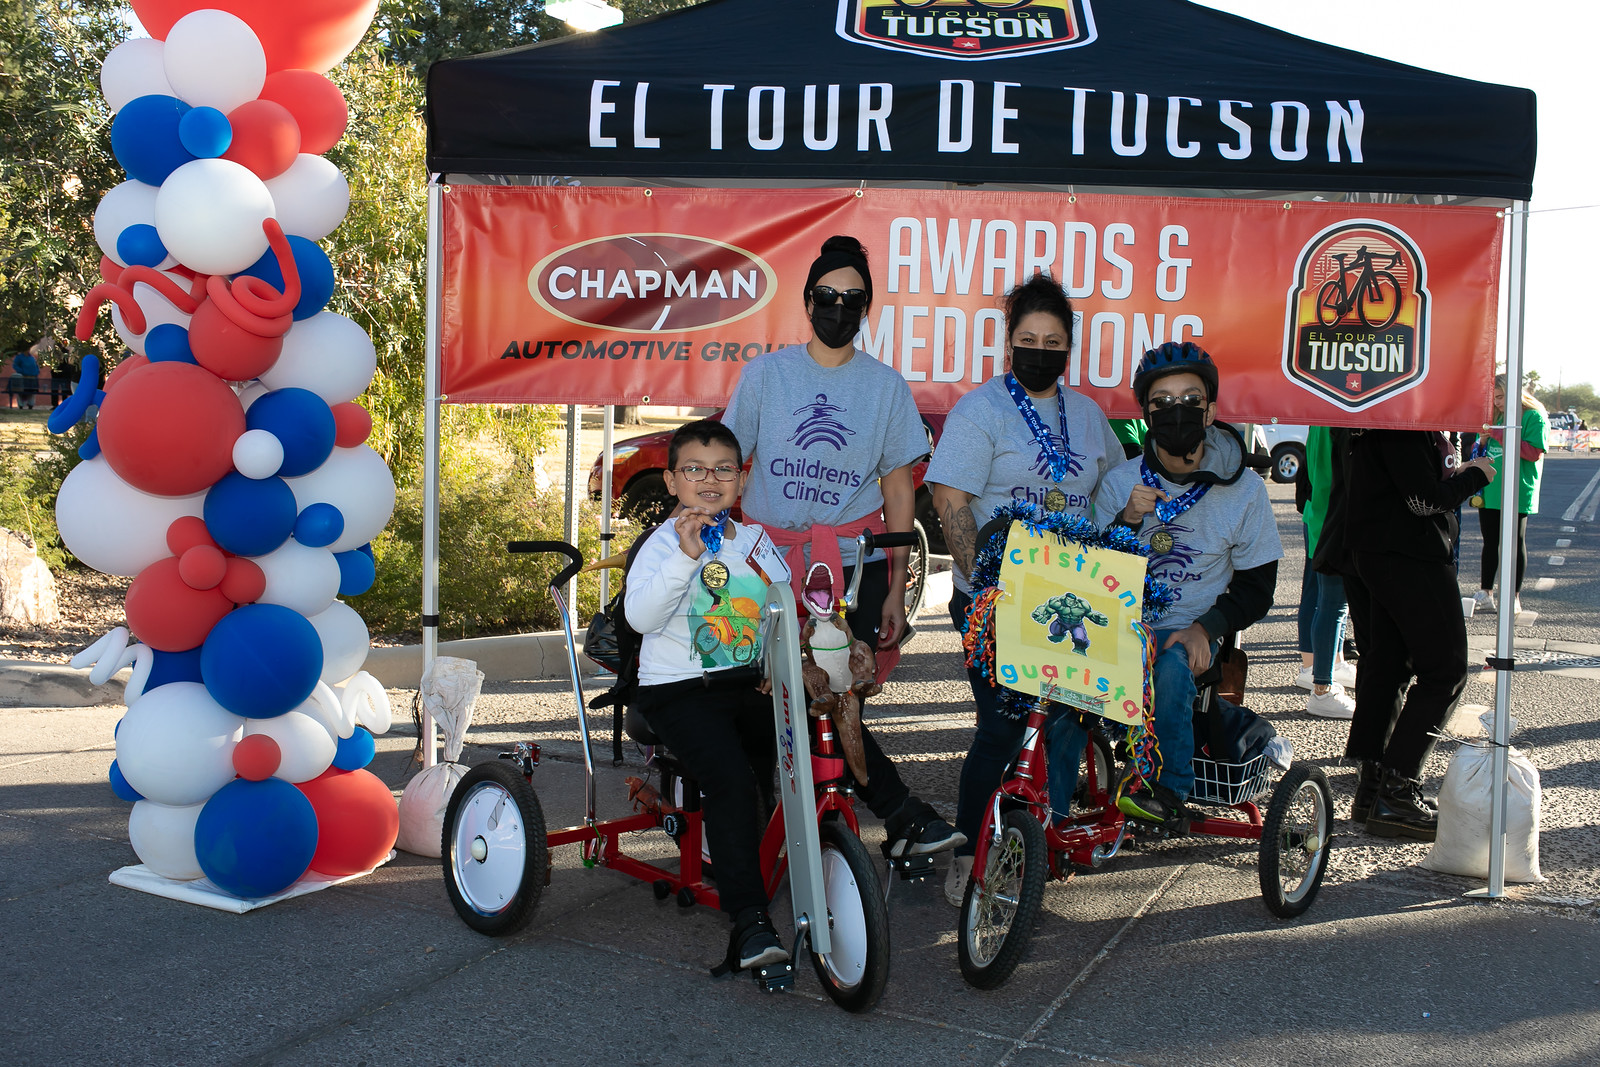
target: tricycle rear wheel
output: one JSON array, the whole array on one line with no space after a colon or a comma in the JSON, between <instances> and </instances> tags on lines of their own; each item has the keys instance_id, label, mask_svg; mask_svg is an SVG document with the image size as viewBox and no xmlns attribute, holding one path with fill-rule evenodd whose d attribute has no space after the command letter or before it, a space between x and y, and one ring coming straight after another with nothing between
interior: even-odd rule
<instances>
[{"instance_id":1,"label":"tricycle rear wheel","mask_svg":"<svg viewBox=\"0 0 1600 1067\"><path fill-rule=\"evenodd\" d=\"M504 762L488 762L474 767L462 778L451 795L443 821L441 850L447 893L457 913L468 926L485 935L501 936L515 932L530 920L546 880L548 865L546 830L540 804L530 784L517 769Z\"/></svg>"},{"instance_id":2,"label":"tricycle rear wheel","mask_svg":"<svg viewBox=\"0 0 1600 1067\"><path fill-rule=\"evenodd\" d=\"M1303 913L1314 901L1326 872L1332 820L1332 798L1325 775L1320 768L1298 762L1293 764L1274 790L1263 824L1260 842L1259 874L1263 897L1268 909L1279 918L1293 918Z\"/></svg>"}]
</instances>

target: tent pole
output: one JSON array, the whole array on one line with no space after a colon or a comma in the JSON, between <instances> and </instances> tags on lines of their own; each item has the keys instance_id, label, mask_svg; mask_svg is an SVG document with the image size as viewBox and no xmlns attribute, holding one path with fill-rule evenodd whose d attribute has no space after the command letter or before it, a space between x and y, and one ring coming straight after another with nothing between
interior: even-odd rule
<instances>
[{"instance_id":1,"label":"tent pole","mask_svg":"<svg viewBox=\"0 0 1600 1067\"><path fill-rule=\"evenodd\" d=\"M603 407L603 426L601 478L600 546L599 553L602 559L611 555L613 535L611 528L611 516L613 485L612 481L613 473L612 469L614 445L615 407L607 403ZM600 574L600 603L603 608L610 600L610 569L601 569Z\"/></svg>"},{"instance_id":2,"label":"tent pole","mask_svg":"<svg viewBox=\"0 0 1600 1067\"><path fill-rule=\"evenodd\" d=\"M566 409L566 451L565 482L564 538L569 544L578 545L579 535L579 503L577 495L581 418L581 409L576 405L568 405ZM575 576L566 583L565 596L574 631L578 629L576 618L577 606L577 580Z\"/></svg>"},{"instance_id":3,"label":"tent pole","mask_svg":"<svg viewBox=\"0 0 1600 1067\"><path fill-rule=\"evenodd\" d=\"M440 335L442 272L442 198L444 189L439 176L428 184L427 285L426 296L423 525L422 622L424 676L430 670L437 655L439 615L438 592L440 429ZM423 702L421 708L420 738L423 768L433 767L437 760L435 722Z\"/></svg>"}]
</instances>

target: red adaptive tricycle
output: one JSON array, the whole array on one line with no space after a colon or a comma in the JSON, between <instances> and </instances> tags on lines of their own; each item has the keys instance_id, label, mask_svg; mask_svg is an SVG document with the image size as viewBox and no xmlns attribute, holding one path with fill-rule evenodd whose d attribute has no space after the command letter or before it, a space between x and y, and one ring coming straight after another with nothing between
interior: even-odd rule
<instances>
[{"instance_id":1,"label":"red adaptive tricycle","mask_svg":"<svg viewBox=\"0 0 1600 1067\"><path fill-rule=\"evenodd\" d=\"M525 541L508 545L511 552L562 553L570 562L551 580L550 591L562 619L583 748L586 779L586 808L582 824L548 832L531 780L541 752L535 742L520 742L494 762L479 764L465 775L451 796L443 823L442 860L448 894L458 914L471 928L490 935L506 935L526 925L550 876L548 848L575 843L581 846L584 866L602 866L651 883L658 901L675 895L680 906L719 905L716 887L706 881L699 786L665 748L656 747L650 760L662 775L656 795L635 786L635 813L603 821L597 818L594 768L586 706L571 623L561 589L584 565L580 552L562 541ZM867 1011L880 999L889 975L889 934L886 901L871 855L860 839L851 790L832 768L842 765L830 716L809 715L801 674L796 604L788 584L775 583L761 612L761 668L708 675L706 685L755 685L761 676L770 680L777 745L779 796L760 849L768 896L775 896L787 871L795 923L795 955L804 941L825 993L847 1011ZM676 870L624 854L621 835L656 829L669 833L678 847ZM793 985L792 961L755 968L752 976L765 991L778 991ZM915 534L864 534L857 539L863 557L874 548L910 544ZM660 746L641 714L626 715L628 734L643 745ZM853 608L862 568L857 567L844 602Z\"/></svg>"}]
</instances>

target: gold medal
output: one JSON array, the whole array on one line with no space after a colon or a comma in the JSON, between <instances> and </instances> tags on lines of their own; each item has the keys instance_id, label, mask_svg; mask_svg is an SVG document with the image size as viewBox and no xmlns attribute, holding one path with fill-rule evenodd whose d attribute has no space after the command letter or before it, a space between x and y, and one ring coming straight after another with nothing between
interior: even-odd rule
<instances>
[{"instance_id":1,"label":"gold medal","mask_svg":"<svg viewBox=\"0 0 1600 1067\"><path fill-rule=\"evenodd\" d=\"M730 574L728 567L722 562L714 560L705 565L701 572L701 582L709 590L719 590L727 585Z\"/></svg>"},{"instance_id":2,"label":"gold medal","mask_svg":"<svg viewBox=\"0 0 1600 1067\"><path fill-rule=\"evenodd\" d=\"M1060 488L1050 488L1045 495L1045 509L1052 513L1064 511L1067 501L1066 495Z\"/></svg>"},{"instance_id":3,"label":"gold medal","mask_svg":"<svg viewBox=\"0 0 1600 1067\"><path fill-rule=\"evenodd\" d=\"M1171 534L1165 531L1157 531L1151 536L1149 544L1152 551L1158 554L1165 554L1171 551L1174 545L1174 540Z\"/></svg>"}]
</instances>

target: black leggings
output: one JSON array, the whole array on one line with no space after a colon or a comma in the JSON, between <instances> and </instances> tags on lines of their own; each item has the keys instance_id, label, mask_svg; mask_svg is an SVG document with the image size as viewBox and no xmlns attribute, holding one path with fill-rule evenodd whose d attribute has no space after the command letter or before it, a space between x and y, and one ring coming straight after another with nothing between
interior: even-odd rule
<instances>
[{"instance_id":1,"label":"black leggings","mask_svg":"<svg viewBox=\"0 0 1600 1067\"><path fill-rule=\"evenodd\" d=\"M1494 585L1500 557L1501 509L1480 508L1479 521L1483 542L1483 551L1481 563L1481 589L1491 589ZM1516 571L1515 592L1520 593L1527 564L1526 533L1528 518L1527 514L1518 514L1516 528Z\"/></svg>"},{"instance_id":2,"label":"black leggings","mask_svg":"<svg viewBox=\"0 0 1600 1067\"><path fill-rule=\"evenodd\" d=\"M865 723L865 701L863 701L861 730L865 766L871 785L858 786L858 794L877 818L887 818L895 813L911 795L892 760L882 751ZM857 609L845 617L854 637L876 649L877 641L876 631L889 590L887 560L866 563L862 578ZM852 568L846 567L842 586L847 589Z\"/></svg>"}]
</instances>

